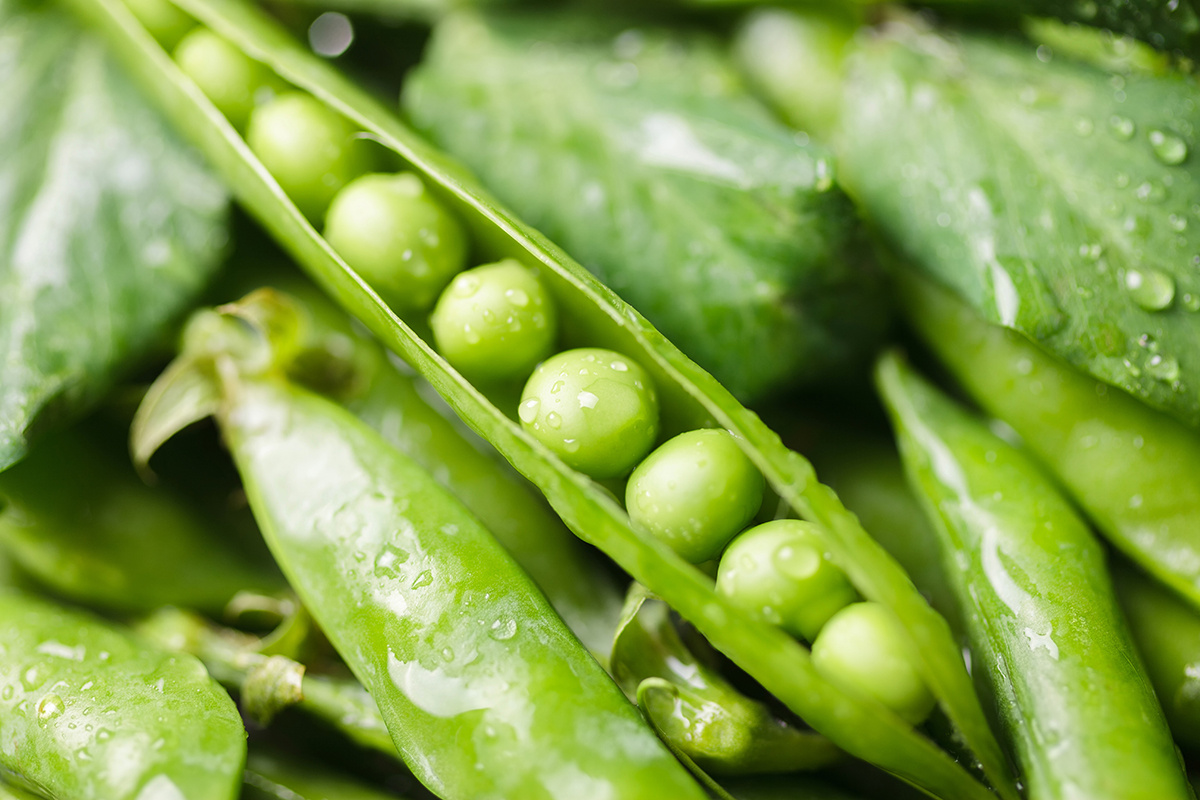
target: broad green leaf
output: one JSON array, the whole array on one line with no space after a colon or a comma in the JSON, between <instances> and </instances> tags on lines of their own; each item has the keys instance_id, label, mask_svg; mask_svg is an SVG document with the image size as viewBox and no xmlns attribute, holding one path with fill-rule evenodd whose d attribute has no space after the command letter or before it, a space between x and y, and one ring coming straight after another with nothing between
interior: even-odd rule
<instances>
[{"instance_id":1,"label":"broad green leaf","mask_svg":"<svg viewBox=\"0 0 1200 800\"><path fill-rule=\"evenodd\" d=\"M226 193L193 153L186 149L119 70L98 40L83 34L61 13L36 3L0 0L0 231L0 470L20 459L37 430L93 401L124 364L161 340L166 325L184 310L216 269L226 238Z\"/></svg>"},{"instance_id":2,"label":"broad green leaf","mask_svg":"<svg viewBox=\"0 0 1200 800\"><path fill-rule=\"evenodd\" d=\"M1200 424L1200 162L1195 152L1200 93L1192 81L1179 76L1113 76L1094 67L1058 59L1027 44L979 35L945 36L902 27L864 46L851 62L842 120L843 175L868 217L910 264L954 291L984 318L1020 331L1044 349L1192 425Z\"/></svg>"},{"instance_id":3,"label":"broad green leaf","mask_svg":"<svg viewBox=\"0 0 1200 800\"><path fill-rule=\"evenodd\" d=\"M571 16L461 15L441 22L424 63L405 82L404 104L415 124L471 168L527 221L549 235L741 398L756 398L785 383L820 380L849 366L874 342L883 321L875 274L850 203L834 183L832 163L822 149L801 143L750 97L716 43L695 35L629 28L618 19Z\"/></svg>"}]
</instances>

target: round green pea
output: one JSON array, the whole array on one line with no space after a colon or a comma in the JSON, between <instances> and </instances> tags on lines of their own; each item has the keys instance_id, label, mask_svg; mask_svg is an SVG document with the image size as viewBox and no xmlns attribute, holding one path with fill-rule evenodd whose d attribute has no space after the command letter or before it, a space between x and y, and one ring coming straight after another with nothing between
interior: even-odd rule
<instances>
[{"instance_id":1,"label":"round green pea","mask_svg":"<svg viewBox=\"0 0 1200 800\"><path fill-rule=\"evenodd\" d=\"M703 429L683 433L661 445L634 469L626 488L626 507L634 526L664 541L686 560L696 564L714 558L757 512L762 503L763 477L727 430Z\"/></svg>"},{"instance_id":2,"label":"round green pea","mask_svg":"<svg viewBox=\"0 0 1200 800\"><path fill-rule=\"evenodd\" d=\"M454 367L469 377L490 380L498 380L528 375L541 360L552 352L556 337L557 314L554 302L533 272L514 260L508 260L481 266L458 274L442 294L430 318L430 323L439 351Z\"/></svg>"},{"instance_id":3,"label":"round green pea","mask_svg":"<svg viewBox=\"0 0 1200 800\"><path fill-rule=\"evenodd\" d=\"M311 220L321 219L334 196L344 186L368 168L365 143L354 139L356 130L345 118L309 94L297 91L278 95L271 101L254 109L247 128L247 142L256 155L303 214Z\"/></svg>"},{"instance_id":4,"label":"round green pea","mask_svg":"<svg viewBox=\"0 0 1200 800\"><path fill-rule=\"evenodd\" d=\"M733 603L800 637L812 641L828 620L840 610L857 599L857 593L841 569L826 557L823 541L818 529L811 523L789 518L765 523L748 530L733 540L722 556L718 569L716 589Z\"/></svg>"},{"instance_id":5,"label":"round green pea","mask_svg":"<svg viewBox=\"0 0 1200 800\"><path fill-rule=\"evenodd\" d=\"M927 718L936 703L935 698L922 678L904 630L892 612L877 602L860 602L846 607L831 618L812 645L812 664L825 679L852 692L872 697L913 725L919 724Z\"/></svg>"},{"instance_id":6,"label":"round green pea","mask_svg":"<svg viewBox=\"0 0 1200 800\"><path fill-rule=\"evenodd\" d=\"M196 25L196 21L169 0L125 0L128 8L144 27L160 44L164 49L172 50L191 29Z\"/></svg>"},{"instance_id":7,"label":"round green pea","mask_svg":"<svg viewBox=\"0 0 1200 800\"><path fill-rule=\"evenodd\" d=\"M599 480L624 476L651 448L657 436L659 425L659 409L656 391L648 374L640 365L619 353L607 349L587 348L560 352L539 365L524 388L518 412L522 427L572 467Z\"/></svg>"},{"instance_id":8,"label":"round green pea","mask_svg":"<svg viewBox=\"0 0 1200 800\"><path fill-rule=\"evenodd\" d=\"M338 193L329 208L324 235L330 244L380 295L389 305L399 309L428 309L446 285L465 265L467 253L467 235L460 224L443 205L430 194L422 181L414 174L406 172L395 174L369 174L356 179Z\"/></svg>"},{"instance_id":9,"label":"round green pea","mask_svg":"<svg viewBox=\"0 0 1200 800\"><path fill-rule=\"evenodd\" d=\"M234 127L244 129L257 101L267 94L282 87L282 82L264 65L247 56L230 42L207 28L197 28L184 37L174 51L174 57L181 70L190 77Z\"/></svg>"}]
</instances>

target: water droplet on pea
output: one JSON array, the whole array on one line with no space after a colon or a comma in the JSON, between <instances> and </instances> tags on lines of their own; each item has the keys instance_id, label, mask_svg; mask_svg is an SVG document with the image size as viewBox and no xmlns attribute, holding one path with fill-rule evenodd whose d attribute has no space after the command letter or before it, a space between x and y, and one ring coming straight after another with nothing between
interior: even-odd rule
<instances>
[{"instance_id":1,"label":"water droplet on pea","mask_svg":"<svg viewBox=\"0 0 1200 800\"><path fill-rule=\"evenodd\" d=\"M1158 343L1156 338L1150 333L1143 333L1137 340L1138 345L1152 353L1158 352Z\"/></svg>"},{"instance_id":2,"label":"water droplet on pea","mask_svg":"<svg viewBox=\"0 0 1200 800\"><path fill-rule=\"evenodd\" d=\"M31 691L41 686L44 682L45 678L36 666L27 669L22 676L21 681L26 691Z\"/></svg>"},{"instance_id":3,"label":"water droplet on pea","mask_svg":"<svg viewBox=\"0 0 1200 800\"><path fill-rule=\"evenodd\" d=\"M462 297L469 297L475 294L479 290L481 283L477 276L465 273L456 278L452 286L452 290L455 295Z\"/></svg>"},{"instance_id":4,"label":"water droplet on pea","mask_svg":"<svg viewBox=\"0 0 1200 800\"><path fill-rule=\"evenodd\" d=\"M527 293L520 289L514 289L510 288L505 291L505 296L511 304L519 308L523 308L528 306L530 301Z\"/></svg>"},{"instance_id":5,"label":"water droplet on pea","mask_svg":"<svg viewBox=\"0 0 1200 800\"><path fill-rule=\"evenodd\" d=\"M556 412L551 411L546 416L546 424L553 429L559 429L562 425L562 417Z\"/></svg>"},{"instance_id":6,"label":"water droplet on pea","mask_svg":"<svg viewBox=\"0 0 1200 800\"><path fill-rule=\"evenodd\" d=\"M550 392L552 394L558 394L565 386L565 382L561 380L553 382Z\"/></svg>"},{"instance_id":7,"label":"water droplet on pea","mask_svg":"<svg viewBox=\"0 0 1200 800\"><path fill-rule=\"evenodd\" d=\"M1188 147L1184 140L1175 134L1157 129L1149 131L1148 136L1154 155L1161 163L1171 166L1183 163L1188 155Z\"/></svg>"},{"instance_id":8,"label":"water droplet on pea","mask_svg":"<svg viewBox=\"0 0 1200 800\"><path fill-rule=\"evenodd\" d=\"M1127 141L1132 138L1136 130L1136 126L1132 119L1118 115L1113 115L1109 121L1109 127L1113 136L1122 141Z\"/></svg>"},{"instance_id":9,"label":"water droplet on pea","mask_svg":"<svg viewBox=\"0 0 1200 800\"><path fill-rule=\"evenodd\" d=\"M471 324L465 324L463 327L464 338L467 343L472 345L479 344L481 340L480 334L472 328Z\"/></svg>"},{"instance_id":10,"label":"water droplet on pea","mask_svg":"<svg viewBox=\"0 0 1200 800\"><path fill-rule=\"evenodd\" d=\"M1125 285L1135 303L1146 311L1159 311L1168 308L1174 299L1175 291L1175 282L1171 276L1156 270L1130 270L1125 277Z\"/></svg>"},{"instance_id":11,"label":"water droplet on pea","mask_svg":"<svg viewBox=\"0 0 1200 800\"><path fill-rule=\"evenodd\" d=\"M1135 196L1144 203L1159 204L1166 200L1167 196L1167 191L1164 185L1158 182L1147 180L1138 185L1135 191Z\"/></svg>"},{"instance_id":12,"label":"water droplet on pea","mask_svg":"<svg viewBox=\"0 0 1200 800\"><path fill-rule=\"evenodd\" d=\"M431 570L424 570L415 578L411 586L412 589L420 589L433 583L433 575Z\"/></svg>"},{"instance_id":13,"label":"water droplet on pea","mask_svg":"<svg viewBox=\"0 0 1200 800\"><path fill-rule=\"evenodd\" d=\"M446 662L452 662L455 657L455 652L451 647L447 646L441 650L441 654L443 658Z\"/></svg>"},{"instance_id":14,"label":"water droplet on pea","mask_svg":"<svg viewBox=\"0 0 1200 800\"><path fill-rule=\"evenodd\" d=\"M0 690L0 699L7 701L11 700L14 695L14 687L10 684L4 686L3 690Z\"/></svg>"},{"instance_id":15,"label":"water droplet on pea","mask_svg":"<svg viewBox=\"0 0 1200 800\"><path fill-rule=\"evenodd\" d=\"M1190 312L1200 311L1200 295L1189 293L1182 294L1181 300L1183 307Z\"/></svg>"},{"instance_id":16,"label":"water droplet on pea","mask_svg":"<svg viewBox=\"0 0 1200 800\"><path fill-rule=\"evenodd\" d=\"M36 711L37 717L40 723L44 724L60 716L65 710L65 703L58 694L52 692L43 696L36 706Z\"/></svg>"},{"instance_id":17,"label":"water droplet on pea","mask_svg":"<svg viewBox=\"0 0 1200 800\"><path fill-rule=\"evenodd\" d=\"M564 448L567 453L577 453L580 447L577 439L573 438L563 439L563 444Z\"/></svg>"},{"instance_id":18,"label":"water droplet on pea","mask_svg":"<svg viewBox=\"0 0 1200 800\"><path fill-rule=\"evenodd\" d=\"M521 403L518 410L518 415L521 421L526 424L531 424L536 420L540 407L540 401L536 398L531 398Z\"/></svg>"},{"instance_id":19,"label":"water droplet on pea","mask_svg":"<svg viewBox=\"0 0 1200 800\"><path fill-rule=\"evenodd\" d=\"M409 554L404 550L390 543L384 545L375 561L375 575L379 577L394 578L400 576L400 567L409 559Z\"/></svg>"},{"instance_id":20,"label":"water droplet on pea","mask_svg":"<svg viewBox=\"0 0 1200 800\"><path fill-rule=\"evenodd\" d=\"M627 372L629 368L627 363L619 360L615 360L610 364L610 368L616 372Z\"/></svg>"},{"instance_id":21,"label":"water droplet on pea","mask_svg":"<svg viewBox=\"0 0 1200 800\"><path fill-rule=\"evenodd\" d=\"M1182 232L1186 230L1188 225L1188 222L1186 218L1180 215L1174 214L1170 214L1168 217L1168 221L1172 229L1177 232Z\"/></svg>"}]
</instances>

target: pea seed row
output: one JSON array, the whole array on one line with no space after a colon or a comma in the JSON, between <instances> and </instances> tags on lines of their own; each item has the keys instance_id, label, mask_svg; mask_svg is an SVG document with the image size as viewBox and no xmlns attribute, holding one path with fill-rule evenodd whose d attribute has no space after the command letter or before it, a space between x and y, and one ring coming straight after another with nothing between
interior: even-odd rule
<instances>
[{"instance_id":1,"label":"pea seed row","mask_svg":"<svg viewBox=\"0 0 1200 800\"><path fill-rule=\"evenodd\" d=\"M727 431L704 428L680 434L651 452L660 430L657 393L647 370L621 353L598 348L579 348L551 355L557 340L557 311L552 298L535 273L512 259L465 270L469 241L463 226L412 173L377 174L369 144L344 117L307 93L288 88L277 76L208 29L196 27L181 36L177 19L171 29L177 63L237 129L244 130L249 147L305 216L324 225L325 239L396 311L432 311L429 320L438 351L467 378L486 383L528 378L517 412L522 427L571 467L600 480L629 476L625 496L627 511L636 529L661 539L687 561L700 564L719 557L716 589L732 602L812 644L813 665L828 679L852 692L871 696L914 725L923 721L934 707L934 697L922 679L899 620L879 603L861 602L843 571L827 557L815 526L799 520L776 520L743 530L759 511L763 495L763 478ZM140 15L151 0L139 0L133 10Z\"/></svg>"}]
</instances>

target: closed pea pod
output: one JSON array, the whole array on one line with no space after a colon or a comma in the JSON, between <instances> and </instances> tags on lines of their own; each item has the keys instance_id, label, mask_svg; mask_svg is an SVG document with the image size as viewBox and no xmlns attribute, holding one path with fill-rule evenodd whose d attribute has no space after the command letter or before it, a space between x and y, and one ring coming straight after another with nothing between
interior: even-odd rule
<instances>
[{"instance_id":1,"label":"closed pea pod","mask_svg":"<svg viewBox=\"0 0 1200 800\"><path fill-rule=\"evenodd\" d=\"M542 595L475 518L425 472L342 407L286 382L269 360L256 357L249 341L243 358L225 347L199 356L219 360L227 377L217 418L243 478L249 500L268 543L292 583L327 635L377 702L397 748L420 780L444 798L620 796L700 798L703 794L645 726L609 678L556 617ZM150 392L136 431L153 429L156 415L174 416L176 410L159 403L169 387ZM179 370L167 373L166 381L179 380ZM242 322L226 319L238 331Z\"/></svg>"},{"instance_id":2,"label":"closed pea pod","mask_svg":"<svg viewBox=\"0 0 1200 800\"><path fill-rule=\"evenodd\" d=\"M923 278L908 274L901 282L905 310L913 326L980 406L1012 427L1112 543L1149 572L1200 608L1200 434L1161 412L1153 410L1121 390L1098 382L1053 358L1018 334L983 321L952 294Z\"/></svg>"},{"instance_id":3,"label":"closed pea pod","mask_svg":"<svg viewBox=\"0 0 1200 800\"><path fill-rule=\"evenodd\" d=\"M876 377L895 424L908 475L927 511L940 544L943 571L961 607L975 659L988 676L1006 735L1021 766L1031 798L1185 798L1191 795L1167 726L1116 603L1105 568L1103 552L1083 522L1028 458L929 386L893 355L880 362Z\"/></svg>"},{"instance_id":4,"label":"closed pea pod","mask_svg":"<svg viewBox=\"0 0 1200 800\"><path fill-rule=\"evenodd\" d=\"M192 656L167 652L95 618L17 592L0 591L0 766L54 797L70 797L85 800L132 800L149 797L169 797L187 800L235 800L246 750L245 733L233 702Z\"/></svg>"},{"instance_id":5,"label":"closed pea pod","mask_svg":"<svg viewBox=\"0 0 1200 800\"><path fill-rule=\"evenodd\" d=\"M715 558L730 540L758 511L762 503L763 479L757 468L745 455L726 430L702 429L681 434L660 446L635 468L626 487L626 508L634 525L664 541L686 560L697 563Z\"/></svg>"}]
</instances>

